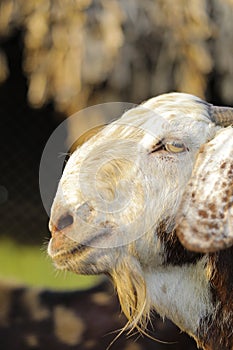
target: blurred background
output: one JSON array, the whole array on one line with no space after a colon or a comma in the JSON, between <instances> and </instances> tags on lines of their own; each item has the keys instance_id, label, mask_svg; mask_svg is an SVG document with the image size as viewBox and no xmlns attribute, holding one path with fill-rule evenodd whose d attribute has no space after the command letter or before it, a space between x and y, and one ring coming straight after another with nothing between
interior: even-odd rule
<instances>
[{"instance_id":1,"label":"blurred background","mask_svg":"<svg viewBox=\"0 0 233 350\"><path fill-rule=\"evenodd\" d=\"M47 140L54 129L66 118L85 107L105 102L122 101L133 103L139 103L148 98L165 92L178 91L192 93L218 105L233 105L233 0L36 0L0 0L0 120L1 142L0 183L0 276L14 279L34 285L68 288L83 287L95 283L95 279L61 274L56 275L51 263L46 257L45 248L49 238L49 233L47 228L48 218L41 201L39 190L39 167L41 155ZM68 128L64 134L64 141L72 130Z\"/></svg>"}]
</instances>

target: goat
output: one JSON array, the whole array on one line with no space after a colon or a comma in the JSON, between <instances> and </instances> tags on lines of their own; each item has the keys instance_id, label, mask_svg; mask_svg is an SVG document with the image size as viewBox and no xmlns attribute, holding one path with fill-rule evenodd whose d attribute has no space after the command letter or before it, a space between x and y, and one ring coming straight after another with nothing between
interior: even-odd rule
<instances>
[{"instance_id":1,"label":"goat","mask_svg":"<svg viewBox=\"0 0 233 350\"><path fill-rule=\"evenodd\" d=\"M233 280L231 270L233 259L233 130L230 125L233 121L233 112L231 108L214 106L193 95L181 93L169 93L150 99L143 104L125 112L121 118L108 125L85 143L72 154L61 178L51 211L50 228L52 235L48 248L48 252L57 268L69 270L79 274L106 274L112 279L117 291L122 309L128 320L128 327L139 327L144 330L151 310L156 310L163 318L168 317L182 330L194 338L198 347L208 350L233 350Z\"/></svg>"}]
</instances>

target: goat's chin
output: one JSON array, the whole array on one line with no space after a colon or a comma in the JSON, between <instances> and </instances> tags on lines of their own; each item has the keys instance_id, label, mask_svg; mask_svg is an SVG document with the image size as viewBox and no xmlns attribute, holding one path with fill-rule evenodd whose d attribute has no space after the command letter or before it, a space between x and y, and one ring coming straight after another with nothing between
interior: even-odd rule
<instances>
[{"instance_id":1,"label":"goat's chin","mask_svg":"<svg viewBox=\"0 0 233 350\"><path fill-rule=\"evenodd\" d=\"M63 270L67 270L79 274L92 275L103 274L110 275L116 288L118 294L122 309L128 319L127 328L145 328L150 310L150 302L148 298L145 280L143 271L138 259L132 256L125 254L126 247L116 248L98 248L79 244L62 235L53 237L49 242L48 253L57 268Z\"/></svg>"},{"instance_id":2,"label":"goat's chin","mask_svg":"<svg viewBox=\"0 0 233 350\"><path fill-rule=\"evenodd\" d=\"M101 270L96 264L92 263L88 264L80 259L74 256L71 257L67 254L65 258L55 258L54 260L54 264L57 269L69 271L80 275L92 275L107 274L106 268L104 266Z\"/></svg>"}]
</instances>

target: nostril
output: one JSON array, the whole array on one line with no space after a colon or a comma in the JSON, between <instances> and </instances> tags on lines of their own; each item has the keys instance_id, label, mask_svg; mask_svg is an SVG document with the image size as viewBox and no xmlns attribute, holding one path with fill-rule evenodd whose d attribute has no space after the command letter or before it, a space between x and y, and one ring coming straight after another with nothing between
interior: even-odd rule
<instances>
[{"instance_id":1,"label":"nostril","mask_svg":"<svg viewBox=\"0 0 233 350\"><path fill-rule=\"evenodd\" d=\"M66 215L61 216L58 221L56 227L59 231L62 230L67 227L72 225L74 220L73 221L73 216L69 214L64 214Z\"/></svg>"}]
</instances>

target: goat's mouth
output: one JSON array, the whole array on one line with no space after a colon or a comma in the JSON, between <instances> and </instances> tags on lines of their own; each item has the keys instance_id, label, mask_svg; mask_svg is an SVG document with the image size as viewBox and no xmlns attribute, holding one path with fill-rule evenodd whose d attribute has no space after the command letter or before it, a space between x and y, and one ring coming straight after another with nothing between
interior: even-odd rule
<instances>
[{"instance_id":1,"label":"goat's mouth","mask_svg":"<svg viewBox=\"0 0 233 350\"><path fill-rule=\"evenodd\" d=\"M78 244L74 242L70 242L68 243L66 238L66 242L59 250L56 246L56 239L52 238L49 243L48 248L48 254L51 258L56 268L62 270L66 270L81 274L94 274L90 271L88 271L87 264L84 262L87 260L87 256L91 256L92 247L82 244Z\"/></svg>"},{"instance_id":2,"label":"goat's mouth","mask_svg":"<svg viewBox=\"0 0 233 350\"><path fill-rule=\"evenodd\" d=\"M48 248L48 253L51 258L55 261L59 261L65 259L70 258L73 256L77 256L81 257L86 253L93 249L95 246L96 241L99 241L100 237L99 236L95 237L93 237L82 242L83 243L76 242L65 235L59 235L52 237L49 243Z\"/></svg>"},{"instance_id":3,"label":"goat's mouth","mask_svg":"<svg viewBox=\"0 0 233 350\"><path fill-rule=\"evenodd\" d=\"M63 270L67 270L81 274L94 274L107 273L112 265L112 261L108 258L109 254L113 257L117 254L118 249L114 244L119 230L114 229L109 225L101 225L88 232L84 232L76 227L71 230L66 229L58 231L59 230L53 230L51 239L48 246L48 254L53 261L56 268Z\"/></svg>"},{"instance_id":4,"label":"goat's mouth","mask_svg":"<svg viewBox=\"0 0 233 350\"><path fill-rule=\"evenodd\" d=\"M56 268L73 272L79 274L87 275L91 275L108 274L110 267L111 263L102 258L106 256L105 254L106 249L97 249L90 245L93 241L84 242L88 244L76 244L65 246L58 250L53 248L53 237L49 243L48 250L48 254L52 259Z\"/></svg>"},{"instance_id":5,"label":"goat's mouth","mask_svg":"<svg viewBox=\"0 0 233 350\"><path fill-rule=\"evenodd\" d=\"M53 243L54 239L52 238L50 241L48 248L48 255L55 261L57 261L65 259L70 257L74 255L78 255L80 256L86 251L90 248L90 246L82 244L76 244L75 246L71 247L67 247L63 246L63 247L59 249L55 248L54 250Z\"/></svg>"}]
</instances>

